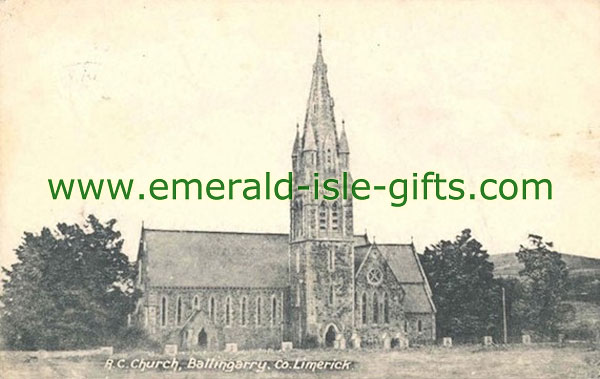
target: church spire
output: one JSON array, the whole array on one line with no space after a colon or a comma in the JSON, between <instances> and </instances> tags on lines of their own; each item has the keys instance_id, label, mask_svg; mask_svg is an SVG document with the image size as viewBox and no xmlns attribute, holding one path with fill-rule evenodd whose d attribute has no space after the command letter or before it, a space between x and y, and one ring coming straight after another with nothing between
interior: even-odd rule
<instances>
[{"instance_id":1,"label":"church spire","mask_svg":"<svg viewBox=\"0 0 600 379\"><path fill-rule=\"evenodd\" d=\"M324 62L322 51L322 36L320 32L319 31L318 38L318 47L316 60L315 65L317 65L324 66L326 71L326 66Z\"/></svg>"},{"instance_id":2,"label":"church spire","mask_svg":"<svg viewBox=\"0 0 600 379\"><path fill-rule=\"evenodd\" d=\"M345 122L346 121L342 120L342 131L339 140L339 145L338 150L340 154L348 154L349 152L349 147L346 134L345 127Z\"/></svg>"},{"instance_id":3,"label":"church spire","mask_svg":"<svg viewBox=\"0 0 600 379\"><path fill-rule=\"evenodd\" d=\"M327 76L327 66L323 58L322 37L320 33L318 35L318 45L316 59L313 65L313 71L310 91L307 106L304 129L305 135L309 125L312 125L315 139L318 147L333 132L335 135L335 119L333 110L334 104L333 99L330 94Z\"/></svg>"}]
</instances>

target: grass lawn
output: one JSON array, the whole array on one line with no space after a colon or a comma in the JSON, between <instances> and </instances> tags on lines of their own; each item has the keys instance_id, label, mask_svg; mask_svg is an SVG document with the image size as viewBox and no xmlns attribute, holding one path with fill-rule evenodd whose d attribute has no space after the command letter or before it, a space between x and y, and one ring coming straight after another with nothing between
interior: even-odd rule
<instances>
[{"instance_id":1,"label":"grass lawn","mask_svg":"<svg viewBox=\"0 0 600 379\"><path fill-rule=\"evenodd\" d=\"M180 370L150 369L143 371L133 368L105 369L106 357L39 359L31 358L31 354L21 352L13 353L1 353L0 358L0 377L9 379L78 378L212 378L287 378L310 377L365 378L580 378L600 378L600 350L584 346L559 347L546 345L535 345L529 346L515 345L508 347L501 347L485 349L480 346L464 346L447 349L436 347L419 348L402 351L370 351L294 350L290 352L270 351L242 351L235 353L214 352L210 353L178 354L177 359L180 366L185 366L191 356L200 361L211 357L217 360L240 361L262 360L271 362L270 368L260 372L241 370L228 373L221 370ZM286 360L292 365L297 360L349 360L354 362L353 368L347 371L275 369L273 364L279 360ZM112 358L115 362L123 358L125 367L138 357L147 361L173 359L163 356L140 352L114 354Z\"/></svg>"}]
</instances>

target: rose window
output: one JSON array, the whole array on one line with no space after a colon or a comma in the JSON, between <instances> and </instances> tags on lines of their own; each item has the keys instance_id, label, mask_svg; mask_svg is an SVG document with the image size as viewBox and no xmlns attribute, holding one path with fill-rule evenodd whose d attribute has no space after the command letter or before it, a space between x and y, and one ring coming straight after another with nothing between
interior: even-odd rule
<instances>
[{"instance_id":1,"label":"rose window","mask_svg":"<svg viewBox=\"0 0 600 379\"><path fill-rule=\"evenodd\" d=\"M378 285L382 282L383 276L381 270L377 268L373 268L368 272L367 277L368 282L373 285Z\"/></svg>"}]
</instances>

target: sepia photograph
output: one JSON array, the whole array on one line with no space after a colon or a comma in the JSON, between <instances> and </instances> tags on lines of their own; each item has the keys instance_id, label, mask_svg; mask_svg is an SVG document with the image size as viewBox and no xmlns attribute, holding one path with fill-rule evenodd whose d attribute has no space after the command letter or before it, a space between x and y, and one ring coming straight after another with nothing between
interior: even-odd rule
<instances>
[{"instance_id":1,"label":"sepia photograph","mask_svg":"<svg viewBox=\"0 0 600 379\"><path fill-rule=\"evenodd\" d=\"M449 378L600 378L600 2L594 0L368 1L189 1L1 0L0 17L0 378Z\"/></svg>"}]
</instances>

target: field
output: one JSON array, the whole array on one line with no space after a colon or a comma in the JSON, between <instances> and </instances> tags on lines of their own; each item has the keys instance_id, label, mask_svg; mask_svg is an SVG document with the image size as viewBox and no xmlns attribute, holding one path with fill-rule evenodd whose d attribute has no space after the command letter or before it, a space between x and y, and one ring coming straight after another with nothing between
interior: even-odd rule
<instances>
[{"instance_id":1,"label":"field","mask_svg":"<svg viewBox=\"0 0 600 379\"><path fill-rule=\"evenodd\" d=\"M271 362L271 368L260 372L245 370L228 373L221 370L172 370L150 369L143 371L133 368L105 369L106 357L38 359L26 353L1 353L0 358L0 377L8 379L87 378L260 378L334 377L339 378L558 378L600 378L600 350L589 346L577 345L562 347L547 345L515 346L484 348L480 346L462 346L449 349L438 347L420 348L401 351L329 351L319 350L307 351L295 350L290 352L270 351L249 351L234 353L200 353L190 356L198 360L210 358L232 361L262 360ZM349 360L355 362L350 371L311 370L275 369L272 365L279 360L287 360L291 366L297 360ZM128 365L136 358L143 358L147 361L170 358L138 352L129 354L114 354L112 360L124 359L124 366ZM181 366L186 366L190 355L181 354L176 357Z\"/></svg>"}]
</instances>

